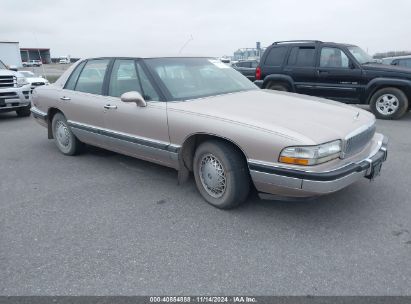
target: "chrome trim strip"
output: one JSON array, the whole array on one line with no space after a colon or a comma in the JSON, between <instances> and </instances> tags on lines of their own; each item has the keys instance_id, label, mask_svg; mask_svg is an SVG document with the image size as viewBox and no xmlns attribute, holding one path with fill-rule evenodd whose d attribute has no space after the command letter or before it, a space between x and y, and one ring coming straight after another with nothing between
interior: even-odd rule
<instances>
[{"instance_id":1,"label":"chrome trim strip","mask_svg":"<svg viewBox=\"0 0 411 304\"><path fill-rule=\"evenodd\" d=\"M91 125L80 123L69 120L67 122L70 127L75 128L97 134L102 135L121 140L128 142L134 143L153 148L167 151L171 153L178 153L181 147L181 146L170 144L162 141L158 141L141 137L133 136L132 135L103 128L96 127Z\"/></svg>"},{"instance_id":2,"label":"chrome trim strip","mask_svg":"<svg viewBox=\"0 0 411 304\"><path fill-rule=\"evenodd\" d=\"M40 118L46 119L45 118L47 117L47 113L46 113L42 111L41 111L35 107L33 107L29 110L32 112L33 116Z\"/></svg>"}]
</instances>

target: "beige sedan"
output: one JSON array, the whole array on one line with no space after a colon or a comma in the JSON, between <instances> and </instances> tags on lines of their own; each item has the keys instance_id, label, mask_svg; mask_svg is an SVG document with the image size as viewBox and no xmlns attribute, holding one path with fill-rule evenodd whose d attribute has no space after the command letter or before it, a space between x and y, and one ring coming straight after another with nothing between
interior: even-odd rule
<instances>
[{"instance_id":1,"label":"beige sedan","mask_svg":"<svg viewBox=\"0 0 411 304\"><path fill-rule=\"evenodd\" d=\"M246 200L253 184L262 197L280 199L313 197L337 191L364 177L372 179L378 175L387 156L387 140L383 135L375 132L375 119L372 114L356 108L328 100L289 93L261 90L238 72L217 60L210 58L95 58L82 60L73 65L54 85L38 87L34 90L32 113L35 119L48 129L48 139L54 139L59 150L66 155L73 155L80 152L85 143L177 169L180 183L187 180L192 171L199 191L206 201L219 208L233 208Z\"/></svg>"}]
</instances>

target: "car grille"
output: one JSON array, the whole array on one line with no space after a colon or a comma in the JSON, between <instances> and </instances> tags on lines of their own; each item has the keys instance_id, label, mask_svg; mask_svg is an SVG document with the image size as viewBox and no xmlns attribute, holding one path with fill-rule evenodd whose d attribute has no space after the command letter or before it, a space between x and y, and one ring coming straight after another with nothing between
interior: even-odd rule
<instances>
[{"instance_id":1,"label":"car grille","mask_svg":"<svg viewBox=\"0 0 411 304\"><path fill-rule=\"evenodd\" d=\"M355 154L363 150L368 143L370 142L373 137L375 133L376 129L375 123L373 123L373 124L363 131L360 132L352 136L345 139L343 149L343 157L345 158Z\"/></svg>"},{"instance_id":2,"label":"car grille","mask_svg":"<svg viewBox=\"0 0 411 304\"><path fill-rule=\"evenodd\" d=\"M0 99L13 99L18 98L18 96L16 92L1 92L0 95Z\"/></svg>"},{"instance_id":3,"label":"car grille","mask_svg":"<svg viewBox=\"0 0 411 304\"><path fill-rule=\"evenodd\" d=\"M0 76L0 88L3 88L14 87L16 82L16 78L13 76Z\"/></svg>"}]
</instances>

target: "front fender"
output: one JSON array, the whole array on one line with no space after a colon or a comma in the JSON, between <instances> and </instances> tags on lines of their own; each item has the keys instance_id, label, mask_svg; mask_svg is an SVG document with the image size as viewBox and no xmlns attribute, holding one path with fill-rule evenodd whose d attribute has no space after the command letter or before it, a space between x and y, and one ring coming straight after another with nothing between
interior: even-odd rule
<instances>
[{"instance_id":1,"label":"front fender","mask_svg":"<svg viewBox=\"0 0 411 304\"><path fill-rule=\"evenodd\" d=\"M379 89L383 87L387 87L391 86L398 87L405 87L407 92L411 92L411 80L387 78L379 77L371 80L367 85L365 89L365 93L367 104L370 100L372 95Z\"/></svg>"},{"instance_id":2,"label":"front fender","mask_svg":"<svg viewBox=\"0 0 411 304\"><path fill-rule=\"evenodd\" d=\"M263 82L261 86L261 88L265 89L269 83L273 81L275 82L279 82L286 83L290 86L291 92L295 92L295 88L294 81L289 75L277 74L270 74L265 77Z\"/></svg>"}]
</instances>

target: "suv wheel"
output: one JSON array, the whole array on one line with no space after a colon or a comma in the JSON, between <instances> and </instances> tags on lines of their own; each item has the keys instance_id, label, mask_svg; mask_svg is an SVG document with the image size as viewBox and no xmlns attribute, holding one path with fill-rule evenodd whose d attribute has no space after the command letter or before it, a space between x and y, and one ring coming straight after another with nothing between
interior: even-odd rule
<instances>
[{"instance_id":1,"label":"suv wheel","mask_svg":"<svg viewBox=\"0 0 411 304\"><path fill-rule=\"evenodd\" d=\"M384 88L377 91L371 98L370 102L370 106L371 110L377 118L384 119L399 119L404 115L408 108L408 101L407 97L402 90L395 88Z\"/></svg>"},{"instance_id":2,"label":"suv wheel","mask_svg":"<svg viewBox=\"0 0 411 304\"><path fill-rule=\"evenodd\" d=\"M202 143L197 149L194 158L194 176L198 190L208 203L220 209L230 209L238 206L246 200L248 196L250 187L250 180L247 165L239 151L230 145L218 140L213 140Z\"/></svg>"},{"instance_id":3,"label":"suv wheel","mask_svg":"<svg viewBox=\"0 0 411 304\"><path fill-rule=\"evenodd\" d=\"M31 105L30 103L29 105L28 105L17 110L16 111L18 117L26 117L30 116L31 112L30 113Z\"/></svg>"},{"instance_id":4,"label":"suv wheel","mask_svg":"<svg viewBox=\"0 0 411 304\"><path fill-rule=\"evenodd\" d=\"M68 155L74 155L79 153L83 145L75 136L68 125L64 115L60 113L56 113L53 118L52 123L52 129L53 137L55 141L56 145L63 154Z\"/></svg>"},{"instance_id":5,"label":"suv wheel","mask_svg":"<svg viewBox=\"0 0 411 304\"><path fill-rule=\"evenodd\" d=\"M275 83L268 85L268 89L272 90L283 91L288 92L289 90L288 86L284 84Z\"/></svg>"}]
</instances>

